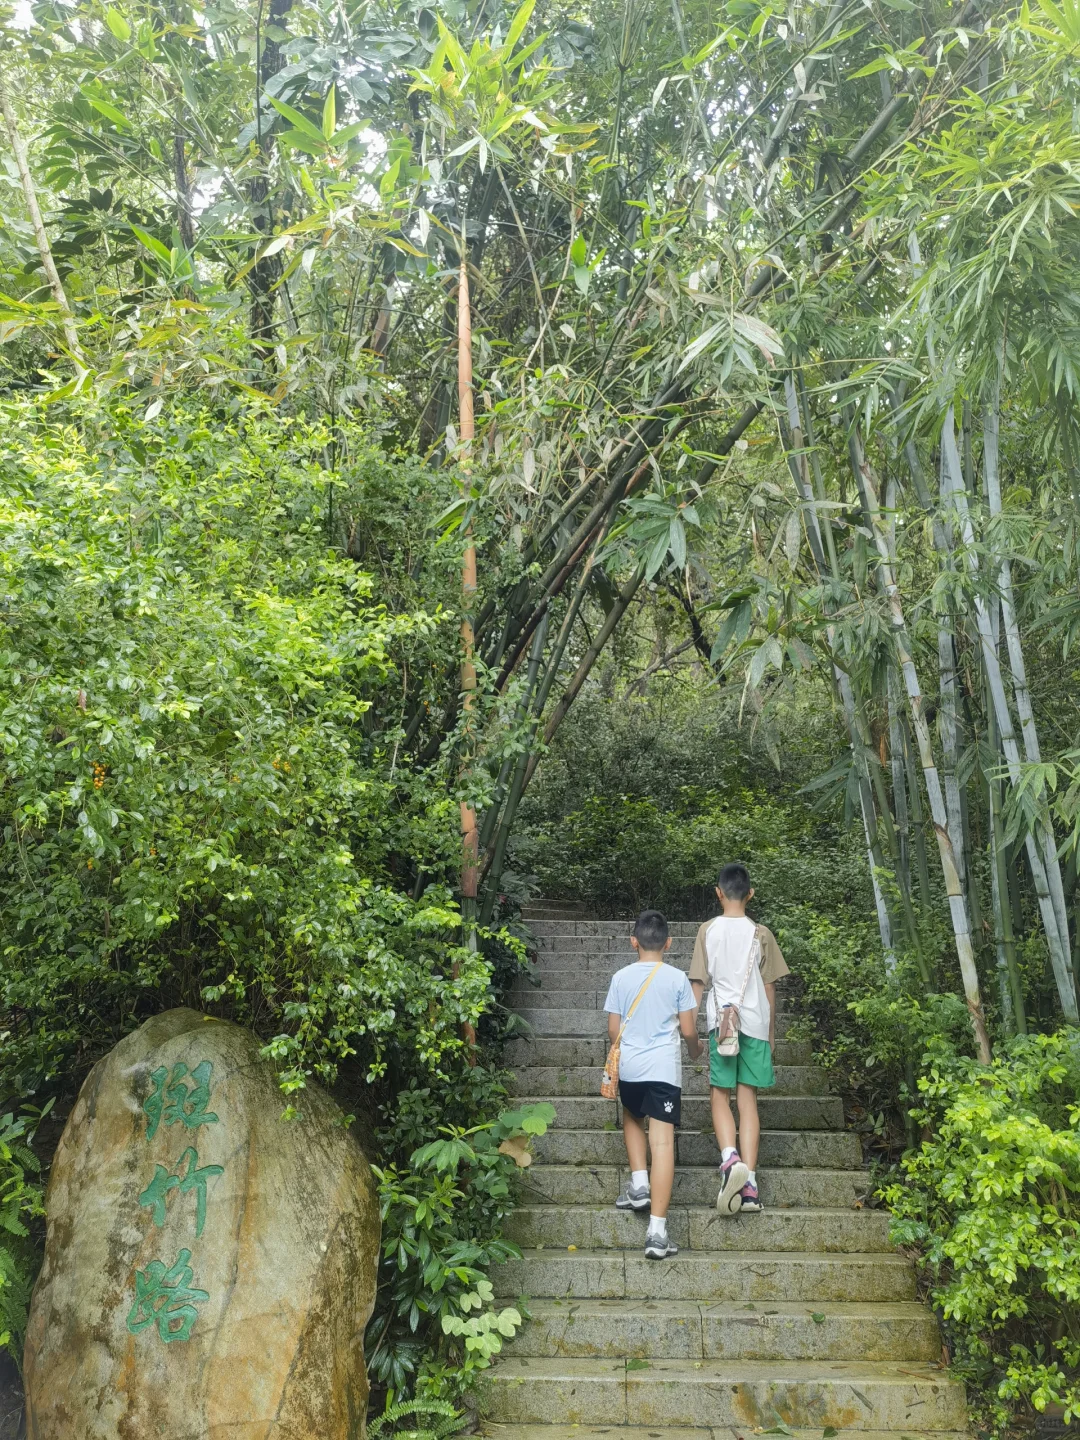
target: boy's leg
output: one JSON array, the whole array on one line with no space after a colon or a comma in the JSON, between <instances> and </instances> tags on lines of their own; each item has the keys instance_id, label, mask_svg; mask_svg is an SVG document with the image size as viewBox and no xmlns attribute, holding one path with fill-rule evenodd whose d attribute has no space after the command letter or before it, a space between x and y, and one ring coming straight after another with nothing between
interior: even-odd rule
<instances>
[{"instance_id":1,"label":"boy's leg","mask_svg":"<svg viewBox=\"0 0 1080 1440\"><path fill-rule=\"evenodd\" d=\"M741 1154L751 1173L756 1172L760 1141L760 1122L757 1101L757 1091L754 1086L740 1082L737 1087L737 1102L739 1114L739 1138Z\"/></svg>"},{"instance_id":2,"label":"boy's leg","mask_svg":"<svg viewBox=\"0 0 1080 1440\"><path fill-rule=\"evenodd\" d=\"M711 1109L714 1132L722 1152L726 1149L733 1149L736 1145L736 1122L730 1106L731 1089L722 1089L714 1086L710 1090Z\"/></svg>"},{"instance_id":3,"label":"boy's leg","mask_svg":"<svg viewBox=\"0 0 1080 1440\"><path fill-rule=\"evenodd\" d=\"M651 1217L666 1218L673 1187L675 1159L674 1134L674 1125L651 1117L648 1132L652 1163L650 1174L651 1196Z\"/></svg>"},{"instance_id":4,"label":"boy's leg","mask_svg":"<svg viewBox=\"0 0 1080 1440\"><path fill-rule=\"evenodd\" d=\"M646 1156L646 1136L644 1124L643 1088L640 1084L621 1081L619 1087L621 1103L623 1133L630 1169L630 1176L615 1203L617 1209L640 1212L649 1210L650 1195Z\"/></svg>"},{"instance_id":5,"label":"boy's leg","mask_svg":"<svg viewBox=\"0 0 1080 1440\"><path fill-rule=\"evenodd\" d=\"M748 1180L742 1191L742 1210L756 1212L762 1209L756 1172L759 1153L760 1133L760 1122L757 1099L759 1089L767 1089L775 1084L775 1073L769 1043L752 1037L745 1037L740 1047L737 1078L737 1101L739 1113L739 1138L743 1156L749 1168Z\"/></svg>"},{"instance_id":6,"label":"boy's leg","mask_svg":"<svg viewBox=\"0 0 1080 1440\"><path fill-rule=\"evenodd\" d=\"M721 1185L716 1204L717 1210L724 1214L734 1215L741 1207L741 1192L749 1174L749 1169L736 1148L736 1126L730 1103L731 1090L714 1086L710 1091L710 1097L714 1131L721 1150Z\"/></svg>"},{"instance_id":7,"label":"boy's leg","mask_svg":"<svg viewBox=\"0 0 1080 1440\"><path fill-rule=\"evenodd\" d=\"M646 1149L646 1133L644 1121L629 1112L624 1105L622 1115L624 1140L631 1172L647 1170Z\"/></svg>"}]
</instances>

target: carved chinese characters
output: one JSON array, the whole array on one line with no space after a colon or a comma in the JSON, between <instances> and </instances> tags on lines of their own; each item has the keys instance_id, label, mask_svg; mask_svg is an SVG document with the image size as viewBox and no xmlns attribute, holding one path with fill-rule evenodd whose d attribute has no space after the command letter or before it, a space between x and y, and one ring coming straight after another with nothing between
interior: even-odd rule
<instances>
[{"instance_id":1,"label":"carved chinese characters","mask_svg":"<svg viewBox=\"0 0 1080 1440\"><path fill-rule=\"evenodd\" d=\"M380 1226L374 1188L364 1157L328 1096L314 1087L302 1096L302 1120L285 1122L275 1077L250 1032L184 1009L158 1016L122 1042L90 1074L67 1124L50 1176L45 1264L34 1293L26 1352L28 1440L358 1440L368 1397L361 1338L373 1301Z\"/></svg>"}]
</instances>

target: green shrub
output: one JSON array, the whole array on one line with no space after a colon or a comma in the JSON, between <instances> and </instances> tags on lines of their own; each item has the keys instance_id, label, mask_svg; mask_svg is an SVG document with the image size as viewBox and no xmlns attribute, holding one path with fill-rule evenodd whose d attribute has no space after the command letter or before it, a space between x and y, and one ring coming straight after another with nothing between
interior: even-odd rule
<instances>
[{"instance_id":1,"label":"green shrub","mask_svg":"<svg viewBox=\"0 0 1080 1440\"><path fill-rule=\"evenodd\" d=\"M904 1178L883 1190L894 1217L891 1234L898 1244L917 1248L958 1369L992 1398L988 1420L995 1429L1004 1427L1018 1401L1042 1411L1049 1403L1064 1405L1067 1419L1080 1412L1080 1031L1069 1030L1050 1035L1020 1037L1010 1042L987 1069L957 1055L948 1044L934 1043L926 1056L915 1117L932 1135L902 1160Z\"/></svg>"},{"instance_id":2,"label":"green shrub","mask_svg":"<svg viewBox=\"0 0 1080 1440\"><path fill-rule=\"evenodd\" d=\"M329 1082L351 1056L375 1082L395 1066L397 1086L416 1073L448 1076L460 1059L462 1022L476 1023L487 1002L489 967L482 954L454 947L460 919L449 886L458 862L456 807L442 771L395 766L402 666L423 670L444 639L438 608L409 607L326 543L325 431L259 414L190 412L179 406L151 428L123 413L88 412L83 428L44 425L31 411L9 406L0 444L0 601L5 623L0 655L0 1011L5 1017L0 1094L42 1092L65 1086L142 1017L177 1004L213 1007L262 1033L291 1093L313 1072ZM352 462L337 473L340 507L376 476L381 494L395 466L359 431L352 432ZM419 870L432 881L420 898Z\"/></svg>"},{"instance_id":3,"label":"green shrub","mask_svg":"<svg viewBox=\"0 0 1080 1440\"><path fill-rule=\"evenodd\" d=\"M486 1270L521 1251L501 1236L503 1221L517 1203L517 1170L527 1162L530 1137L544 1133L556 1114L551 1104L539 1103L500 1113L494 1120L469 1126L442 1124L438 1137L413 1151L406 1164L377 1168L383 1225L381 1275L376 1311L368 1327L368 1366L372 1379L392 1396L412 1382L428 1398L457 1398L467 1393L523 1319L514 1307L496 1308ZM422 1119L431 1100L427 1092L412 1090L399 1097L391 1131L397 1142L426 1125ZM492 1097L500 1088L494 1076L473 1072L474 1106L485 1088Z\"/></svg>"},{"instance_id":4,"label":"green shrub","mask_svg":"<svg viewBox=\"0 0 1080 1440\"><path fill-rule=\"evenodd\" d=\"M31 1146L39 1123L50 1107L46 1106L44 1112L26 1107L18 1117L12 1111L0 1116L0 1348L9 1354L17 1367L21 1367L23 1342L25 1335L31 1290L40 1258L31 1235L30 1224L44 1216L42 1191L38 1181L41 1165Z\"/></svg>"}]
</instances>

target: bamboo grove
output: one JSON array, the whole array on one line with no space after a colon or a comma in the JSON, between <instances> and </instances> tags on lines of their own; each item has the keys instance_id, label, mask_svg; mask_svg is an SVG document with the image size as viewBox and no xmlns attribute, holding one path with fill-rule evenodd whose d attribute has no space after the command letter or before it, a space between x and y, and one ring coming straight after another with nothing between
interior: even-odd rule
<instances>
[{"instance_id":1,"label":"bamboo grove","mask_svg":"<svg viewBox=\"0 0 1080 1440\"><path fill-rule=\"evenodd\" d=\"M456 490L431 543L461 558L457 649L407 679L394 763L421 772L438 765L461 818L466 928L492 922L518 806L539 760L624 621L664 604L681 634L670 654L743 691L747 723L762 723L784 688L815 676L835 713L844 751L821 788L842 795L865 840L885 956L914 965L926 990L962 985L980 1057L990 1059L989 997L1006 1030L1026 1030L1023 968L1044 953L1061 1018L1076 1025L1080 943L1080 759L1068 670L1079 614L1080 428L1077 424L1080 18L1075 8L839 0L832 4L631 0L587 6L269 4L145 5L50 1L9 17L0 62L10 216L0 233L7 388L76 409L89 396L120 396L152 417L183 392L326 419L328 473L348 464L348 421L369 416L388 447L453 474ZM347 554L363 519L330 500L326 536Z\"/></svg>"}]
</instances>

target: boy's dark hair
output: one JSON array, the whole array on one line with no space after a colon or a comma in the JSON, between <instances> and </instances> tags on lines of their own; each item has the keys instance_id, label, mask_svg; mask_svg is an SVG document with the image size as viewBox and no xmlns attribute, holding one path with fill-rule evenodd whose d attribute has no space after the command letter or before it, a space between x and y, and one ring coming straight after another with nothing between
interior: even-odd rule
<instances>
[{"instance_id":1,"label":"boy's dark hair","mask_svg":"<svg viewBox=\"0 0 1080 1440\"><path fill-rule=\"evenodd\" d=\"M639 949L646 951L661 951L669 938L669 928L667 920L661 912L654 910L646 910L641 913L635 923L633 934L638 942Z\"/></svg>"},{"instance_id":2,"label":"boy's dark hair","mask_svg":"<svg viewBox=\"0 0 1080 1440\"><path fill-rule=\"evenodd\" d=\"M745 900L750 893L751 885L749 873L746 867L739 863L731 863L723 866L720 870L717 883L719 888L731 899L737 901Z\"/></svg>"}]
</instances>

